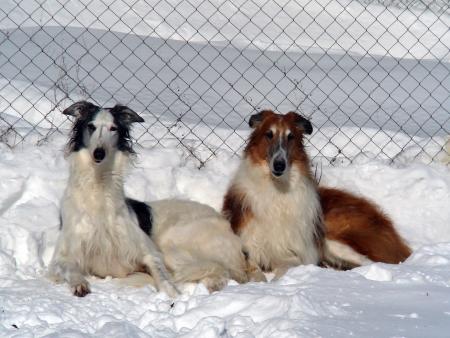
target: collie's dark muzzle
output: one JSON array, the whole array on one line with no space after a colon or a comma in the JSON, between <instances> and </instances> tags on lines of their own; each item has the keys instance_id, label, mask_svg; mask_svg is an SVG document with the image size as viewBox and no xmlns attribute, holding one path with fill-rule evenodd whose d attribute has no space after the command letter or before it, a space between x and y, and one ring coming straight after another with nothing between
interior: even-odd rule
<instances>
[{"instance_id":1,"label":"collie's dark muzzle","mask_svg":"<svg viewBox=\"0 0 450 338\"><path fill-rule=\"evenodd\" d=\"M96 163L98 163L102 162L106 155L106 151L102 148L96 148L93 153L93 156Z\"/></svg>"}]
</instances>

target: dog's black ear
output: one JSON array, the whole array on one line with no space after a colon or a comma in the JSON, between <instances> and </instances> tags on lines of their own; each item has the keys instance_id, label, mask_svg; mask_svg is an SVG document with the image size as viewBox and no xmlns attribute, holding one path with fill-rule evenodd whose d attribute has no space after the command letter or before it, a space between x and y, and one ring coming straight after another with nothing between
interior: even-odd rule
<instances>
[{"instance_id":1,"label":"dog's black ear","mask_svg":"<svg viewBox=\"0 0 450 338\"><path fill-rule=\"evenodd\" d=\"M112 109L111 107L111 113L116 116L127 125L129 125L136 122L144 122L144 119L138 115L138 114L128 107L123 105L116 104Z\"/></svg>"},{"instance_id":2,"label":"dog's black ear","mask_svg":"<svg viewBox=\"0 0 450 338\"><path fill-rule=\"evenodd\" d=\"M310 121L305 118L301 116L300 115L296 122L297 126L300 128L302 128L305 134L310 135L313 133L313 127Z\"/></svg>"},{"instance_id":3,"label":"dog's black ear","mask_svg":"<svg viewBox=\"0 0 450 338\"><path fill-rule=\"evenodd\" d=\"M313 127L310 121L299 114L295 112L289 112L288 114L294 117L295 124L304 134L311 135L313 131Z\"/></svg>"},{"instance_id":4,"label":"dog's black ear","mask_svg":"<svg viewBox=\"0 0 450 338\"><path fill-rule=\"evenodd\" d=\"M80 101L73 104L67 108L62 112L65 115L73 116L77 118L85 118L89 113L93 113L99 110L100 108L92 103L87 101Z\"/></svg>"},{"instance_id":5,"label":"dog's black ear","mask_svg":"<svg viewBox=\"0 0 450 338\"><path fill-rule=\"evenodd\" d=\"M273 114L273 112L266 110L265 110L258 113L251 115L250 119L249 120L249 126L254 129L255 128L257 128L264 120L268 115Z\"/></svg>"}]
</instances>

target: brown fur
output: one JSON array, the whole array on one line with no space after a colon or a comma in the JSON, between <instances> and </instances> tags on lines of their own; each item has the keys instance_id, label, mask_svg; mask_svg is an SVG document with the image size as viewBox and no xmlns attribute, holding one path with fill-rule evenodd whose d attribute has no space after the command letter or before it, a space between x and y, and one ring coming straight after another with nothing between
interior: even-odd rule
<instances>
[{"instance_id":1,"label":"brown fur","mask_svg":"<svg viewBox=\"0 0 450 338\"><path fill-rule=\"evenodd\" d=\"M321 211L317 193L315 205L312 196L307 205L312 207L304 215L300 212L298 218L294 217L296 198L286 209L286 228L304 227L305 233L297 239L287 236L297 244L283 238L286 232L280 219L275 219L273 224L270 219L261 219L262 215L255 215L254 211L263 206L269 209L273 206L269 196L273 193L298 198L302 190L311 190L311 194L316 192L316 184L310 169L309 159L303 145L303 134L311 134L312 128L309 122L298 114L291 112L285 115L276 114L271 111L264 111L252 116L250 120L250 126L254 128L244 152L243 166L233 182L224 198L223 211L224 216L230 221L232 229L235 233L244 237L244 249L248 254L248 273L252 280L264 280L264 276L261 271L274 271L276 276L280 276L290 267L302 264L320 264L325 231L321 219ZM270 229L271 225L279 227L281 238L264 238L264 232L255 234L255 238L247 238L247 227L254 227L259 224L261 229ZM285 164L284 172L278 176L274 173L273 163L275 156L281 156ZM264 194L265 190L253 190L252 185L255 179L272 187ZM283 206L273 200L277 212L283 211ZM254 205L256 194L261 194L261 204ZM286 256L279 256L279 252L287 250ZM276 231L267 233L267 236L276 236ZM244 183L247 179L252 183L248 186ZM274 240L273 246L265 243ZM292 233L298 236L298 232L292 229ZM245 173L248 177L241 176L239 173ZM280 245L287 246L279 250ZM259 219L262 223L254 223Z\"/></svg>"},{"instance_id":2,"label":"brown fur","mask_svg":"<svg viewBox=\"0 0 450 338\"><path fill-rule=\"evenodd\" d=\"M373 261L397 264L403 261L410 256L411 251L396 231L389 217L382 212L376 205L364 198L356 196L341 190L323 187L319 187L319 191L326 229L326 238L344 243L351 247L357 252L367 257Z\"/></svg>"},{"instance_id":3,"label":"brown fur","mask_svg":"<svg viewBox=\"0 0 450 338\"><path fill-rule=\"evenodd\" d=\"M290 112L284 115L277 114L269 110L265 110L259 113L263 116L261 123L255 127L255 129L251 134L244 152L244 156L250 158L255 165L263 164L267 159L268 152L273 143L279 139L280 134L289 129L294 137L288 141L289 147L289 155L290 165L296 165L302 174L313 180L313 176L310 167L309 157L306 153L303 143L303 130L294 124L299 115L294 112ZM226 218L230 221L233 231L237 234L244 228L249 219L253 218L251 207L245 203L245 194L232 185L228 190L224 198L222 212ZM318 245L322 247L324 235L323 227L318 224L318 228L316 232L316 240ZM266 134L269 129L273 125L277 125L277 130L272 139L267 139Z\"/></svg>"},{"instance_id":4,"label":"brown fur","mask_svg":"<svg viewBox=\"0 0 450 338\"><path fill-rule=\"evenodd\" d=\"M317 187L323 211L323 224L321 220L322 215L318 215L315 233L315 242L321 255L321 265L342 269L355 268L355 263L345 261L333 255L324 244L324 239L336 240L349 246L354 250L373 261L379 261L389 263L398 263L404 261L412 252L396 231L390 219L374 204L365 199L340 190L322 187ZM256 166L268 166L268 159L281 134L282 141L286 148L288 165L292 167L296 166L303 175L313 181L309 158L304 147L303 138L305 133L309 134L313 131L311 126L304 123L305 119L292 111L284 116L267 110L253 116L250 120L250 126L254 128L244 152L244 157L248 159ZM231 185L224 199L223 208L223 213L230 222L234 232L239 235L254 216L250 205L246 203L246 191L240 191L238 186ZM282 191L283 185L271 176L269 169L266 176ZM292 135L288 138L285 134L288 129ZM272 135L267 135L275 125Z\"/></svg>"},{"instance_id":5,"label":"brown fur","mask_svg":"<svg viewBox=\"0 0 450 338\"><path fill-rule=\"evenodd\" d=\"M246 195L238 191L235 187L231 187L226 194L224 198L223 207L222 211L224 216L228 219L231 224L232 229L234 233L239 235L241 230L245 226L249 219L253 217L253 214L249 205L245 204L244 199Z\"/></svg>"},{"instance_id":6,"label":"brown fur","mask_svg":"<svg viewBox=\"0 0 450 338\"><path fill-rule=\"evenodd\" d=\"M290 112L285 115L276 114L272 111L267 110L261 112L263 119L261 123L257 126L250 136L249 141L244 151L244 156L248 157L257 165L263 163L267 160L268 151L279 138L281 133L283 133L287 130L290 130L293 137L289 140L285 140L288 144L289 160L291 161L290 165L296 165L303 174L304 175L312 179L312 176L308 157L305 151L303 143L303 130L296 125L296 119L299 115L293 112ZM272 139L267 139L266 134L274 124L277 130Z\"/></svg>"}]
</instances>

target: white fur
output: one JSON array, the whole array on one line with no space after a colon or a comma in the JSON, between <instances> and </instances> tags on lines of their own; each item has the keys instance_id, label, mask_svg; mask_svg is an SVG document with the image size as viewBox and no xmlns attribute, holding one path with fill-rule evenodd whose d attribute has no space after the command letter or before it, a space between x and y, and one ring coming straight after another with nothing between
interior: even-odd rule
<instances>
[{"instance_id":1,"label":"white fur","mask_svg":"<svg viewBox=\"0 0 450 338\"><path fill-rule=\"evenodd\" d=\"M54 280L67 282L77 295L83 295L89 292L89 285L85 278L86 275L124 277L131 273L144 269L153 276L157 288L163 290L172 296L177 294L176 288L171 284L160 254L151 239L140 229L136 216L126 207L123 186L123 174L128 162L127 154L117 151L112 152L100 165L94 162L88 149L82 149L70 155L70 174L68 184L64 194L62 205L62 228L49 269L49 274Z\"/></svg>"},{"instance_id":2,"label":"white fur","mask_svg":"<svg viewBox=\"0 0 450 338\"><path fill-rule=\"evenodd\" d=\"M84 137L84 142L88 147L90 153L92 153L96 147L101 146L108 150L115 151L115 146L118 140L118 136L116 132L111 132L110 129L112 127L116 127L114 124L114 119L110 112L103 109L98 112L96 117L92 123L96 128L96 129L91 136L87 130L84 131L83 139Z\"/></svg>"},{"instance_id":3,"label":"white fur","mask_svg":"<svg viewBox=\"0 0 450 338\"><path fill-rule=\"evenodd\" d=\"M203 282L211 291L221 289L230 278L240 282L247 282L246 268L246 261L242 249L240 238L232 232L229 222L211 207L196 202L176 200L162 200L150 203L152 209L154 222L152 233L152 238L163 253L165 264L173 273L175 282Z\"/></svg>"},{"instance_id":4,"label":"white fur","mask_svg":"<svg viewBox=\"0 0 450 338\"><path fill-rule=\"evenodd\" d=\"M355 265L366 265L372 263L370 259L363 255L357 252L351 247L343 243L334 240L326 239L325 242L326 249L330 254L326 256L332 259L335 257L335 260L349 262Z\"/></svg>"},{"instance_id":5,"label":"white fur","mask_svg":"<svg viewBox=\"0 0 450 338\"><path fill-rule=\"evenodd\" d=\"M316 225L319 220L321 213L320 204L316 188L311 180L303 175L295 165L278 179L273 177L267 164L258 165L252 162L248 158L244 158L232 183L233 186L246 195L246 202L250 207L253 217L246 225L240 234L244 247L249 253L251 264L260 267L265 267L273 269L277 276L281 276L289 267L305 264L319 264L320 255L315 238Z\"/></svg>"}]
</instances>

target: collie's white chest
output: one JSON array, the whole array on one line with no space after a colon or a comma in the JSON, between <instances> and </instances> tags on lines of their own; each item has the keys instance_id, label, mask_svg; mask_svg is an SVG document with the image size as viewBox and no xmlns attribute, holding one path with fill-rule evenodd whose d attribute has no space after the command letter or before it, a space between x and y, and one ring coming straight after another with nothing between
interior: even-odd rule
<instances>
[{"instance_id":1,"label":"collie's white chest","mask_svg":"<svg viewBox=\"0 0 450 338\"><path fill-rule=\"evenodd\" d=\"M252 212L252 218L242 230L241 235L244 245L253 260L260 266L267 269L304 264L317 264L319 260L319 254L316 241L317 222L320 215L320 206L316 189L310 179L302 176L296 169L292 167L290 181L284 186L276 186L270 177L256 180L238 181L239 187L246 195L245 202L249 205Z\"/></svg>"}]
</instances>

